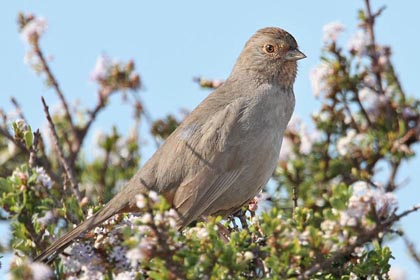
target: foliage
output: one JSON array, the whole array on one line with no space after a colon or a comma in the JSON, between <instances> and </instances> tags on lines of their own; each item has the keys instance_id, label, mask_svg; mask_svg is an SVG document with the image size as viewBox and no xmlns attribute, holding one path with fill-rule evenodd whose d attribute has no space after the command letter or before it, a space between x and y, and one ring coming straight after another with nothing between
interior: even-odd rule
<instances>
[{"instance_id":1,"label":"foliage","mask_svg":"<svg viewBox=\"0 0 420 280\"><path fill-rule=\"evenodd\" d=\"M320 64L310 72L314 94L321 100L321 108L312 115L314 130L310 131L304 123L295 118L290 124L285 136L279 162L270 187L234 216L223 219L211 216L207 221L194 224L180 232L175 230L176 213L164 199L153 192L136 196L140 214L116 215L70 246L50 267L30 260L70 228L96 211L115 194L136 171L140 160L138 130L140 122L150 120L138 96L141 81L133 61L125 63L112 61L108 56L100 56L90 78L98 84L97 103L92 109L71 108L48 64L40 47L40 40L47 27L46 20L32 15L19 15L20 32L28 44L30 64L54 90L60 101L60 109L50 115L48 105L44 106L51 134L43 135L29 126L16 100L12 99L19 116L9 127L10 117L1 110L0 141L0 202L2 218L10 221L13 237L9 245L17 254L10 267L12 278L109 279L389 279L389 262L393 257L386 241L399 235L397 221L418 209L417 207L398 213L394 193L398 186L396 176L402 162L415 156L412 147L420 138L420 101L405 94L392 63L391 48L375 42L374 22L384 9L372 13L368 0L365 9L359 12L359 29L346 47L342 47L338 39L345 27L339 23L332 23L324 27L324 43ZM114 125L110 133L96 135L97 151L91 155L91 151L83 151L83 143L99 113L106 108L112 94L120 94L133 108L133 128L128 136L123 136ZM173 115L150 124L152 135L158 140L165 139L180 123ZM198 79L200 86L214 88L223 82ZM420 259L409 241L414 259ZM52 149L46 149L45 139L49 139ZM378 167L386 167L385 171L378 175ZM258 205L267 211L257 211Z\"/></svg>"}]
</instances>

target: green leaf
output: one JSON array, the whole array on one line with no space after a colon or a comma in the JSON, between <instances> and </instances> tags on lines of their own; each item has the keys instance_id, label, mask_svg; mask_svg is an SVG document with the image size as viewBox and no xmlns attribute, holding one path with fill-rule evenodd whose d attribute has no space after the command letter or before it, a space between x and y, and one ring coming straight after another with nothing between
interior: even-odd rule
<instances>
[{"instance_id":1,"label":"green leaf","mask_svg":"<svg viewBox=\"0 0 420 280\"><path fill-rule=\"evenodd\" d=\"M28 124L28 131L27 129L24 133L25 144L28 150L32 145L33 143L33 134L30 126Z\"/></svg>"}]
</instances>

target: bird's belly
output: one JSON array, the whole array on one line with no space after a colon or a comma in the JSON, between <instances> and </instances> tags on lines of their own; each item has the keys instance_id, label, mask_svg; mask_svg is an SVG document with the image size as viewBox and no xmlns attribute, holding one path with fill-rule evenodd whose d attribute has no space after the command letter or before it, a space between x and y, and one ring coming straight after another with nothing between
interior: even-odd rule
<instances>
[{"instance_id":1,"label":"bird's belly","mask_svg":"<svg viewBox=\"0 0 420 280\"><path fill-rule=\"evenodd\" d=\"M280 135L284 134L279 132L277 133L271 133L266 135L262 135L258 140L248 144L246 143L242 144L243 154L248 155L240 160L247 162L247 167L241 174L241 176L226 190L224 194L209 207L205 214L206 215L217 215L226 216L231 214L237 210L246 203L256 196L269 180L277 164L281 143Z\"/></svg>"}]
</instances>

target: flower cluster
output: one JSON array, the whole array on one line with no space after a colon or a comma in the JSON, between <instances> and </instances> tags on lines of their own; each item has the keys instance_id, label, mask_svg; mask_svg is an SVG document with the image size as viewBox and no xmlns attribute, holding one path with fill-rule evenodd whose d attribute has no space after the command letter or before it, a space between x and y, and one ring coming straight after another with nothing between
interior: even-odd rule
<instances>
[{"instance_id":1,"label":"flower cluster","mask_svg":"<svg viewBox=\"0 0 420 280\"><path fill-rule=\"evenodd\" d=\"M323 61L325 62L322 62L317 66L311 69L310 74L310 81L313 93L315 97L320 97L321 93L326 92L330 89L329 83L328 79L332 76L333 72L333 68L332 70L330 63Z\"/></svg>"},{"instance_id":2,"label":"flower cluster","mask_svg":"<svg viewBox=\"0 0 420 280\"><path fill-rule=\"evenodd\" d=\"M95 66L90 75L91 80L92 80L99 84L102 90L101 91L100 98L106 99L111 93L117 90L129 90L127 89L136 90L141 87L141 82L140 77L135 71L135 64L133 59L126 63L111 60L107 55L102 55L97 58Z\"/></svg>"},{"instance_id":3,"label":"flower cluster","mask_svg":"<svg viewBox=\"0 0 420 280\"><path fill-rule=\"evenodd\" d=\"M78 276L81 279L100 279L109 273L106 268L112 263L112 273L113 277L123 279L128 276L137 277L141 271L142 263L147 263L151 257L164 249L161 248L163 240L168 243L170 236L163 236L174 230L176 226L177 214L174 210L169 208L164 199L158 196L156 192L152 191L146 194L137 196L137 205L139 209L139 215L115 216L107 221L101 226L96 228L89 234L90 238L87 240L80 240L74 243L66 250L67 254L59 256L64 263L64 273L67 279L73 279Z\"/></svg>"},{"instance_id":4,"label":"flower cluster","mask_svg":"<svg viewBox=\"0 0 420 280\"><path fill-rule=\"evenodd\" d=\"M10 272L7 276L8 279L23 279L42 280L53 279L54 275L52 269L47 265L42 263L30 261L28 258L22 258L14 257L11 262L10 267Z\"/></svg>"},{"instance_id":5,"label":"flower cluster","mask_svg":"<svg viewBox=\"0 0 420 280\"><path fill-rule=\"evenodd\" d=\"M298 154L302 154L307 155L312 151L312 147L320 138L320 134L317 130L311 131L308 130L306 125L298 116L293 116L289 123L286 131L284 137L279 157L279 162L284 162L293 158Z\"/></svg>"},{"instance_id":6,"label":"flower cluster","mask_svg":"<svg viewBox=\"0 0 420 280\"><path fill-rule=\"evenodd\" d=\"M200 87L204 88L215 89L221 86L224 82L223 80L215 79L210 80L202 77L197 77L192 80L197 83L198 83Z\"/></svg>"},{"instance_id":7,"label":"flower cluster","mask_svg":"<svg viewBox=\"0 0 420 280\"><path fill-rule=\"evenodd\" d=\"M21 33L22 38L26 43L31 44L37 43L40 37L44 34L48 27L48 23L45 18L41 17L36 17L32 14L29 14L25 15L21 13L19 16L19 26Z\"/></svg>"},{"instance_id":8,"label":"flower cluster","mask_svg":"<svg viewBox=\"0 0 420 280\"><path fill-rule=\"evenodd\" d=\"M363 228L370 228L375 225L372 222L372 216L378 220L374 222L380 222L387 219L390 215L394 214L397 207L397 199L393 193L384 191L384 189L379 187L375 188L369 186L367 182L359 181L352 184L352 195L348 202L348 208L340 213L340 224L344 226L349 226L354 227L359 226L363 226Z\"/></svg>"},{"instance_id":9,"label":"flower cluster","mask_svg":"<svg viewBox=\"0 0 420 280\"><path fill-rule=\"evenodd\" d=\"M345 30L345 26L341 23L336 21L326 24L323 28L323 34L324 32L323 39L324 43L336 42L339 35Z\"/></svg>"},{"instance_id":10,"label":"flower cluster","mask_svg":"<svg viewBox=\"0 0 420 280\"><path fill-rule=\"evenodd\" d=\"M365 134L358 134L356 130L352 129L351 129L347 131L347 133L342 138L338 139L336 147L337 150L339 155L344 156L353 156L361 152L361 150L367 143L367 135Z\"/></svg>"}]
</instances>

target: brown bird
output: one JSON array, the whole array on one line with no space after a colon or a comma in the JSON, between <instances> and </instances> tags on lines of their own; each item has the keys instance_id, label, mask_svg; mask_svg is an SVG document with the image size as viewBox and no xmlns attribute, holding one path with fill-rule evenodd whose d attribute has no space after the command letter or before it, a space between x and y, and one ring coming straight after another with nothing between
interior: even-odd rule
<instances>
[{"instance_id":1,"label":"brown bird","mask_svg":"<svg viewBox=\"0 0 420 280\"><path fill-rule=\"evenodd\" d=\"M247 42L227 80L200 104L167 139L164 143L118 194L114 197L97 213L66 234L35 258L35 261L50 262L75 239L85 232L99 225L117 213L140 212L136 205L136 195L152 190L164 196L179 214L178 227L182 228L193 221L209 215L230 215L252 199L268 181L276 166L284 132L293 112L295 101L293 86L297 71L297 60L307 57L298 48L297 42L291 34L279 28L269 27L257 31Z\"/></svg>"}]
</instances>

